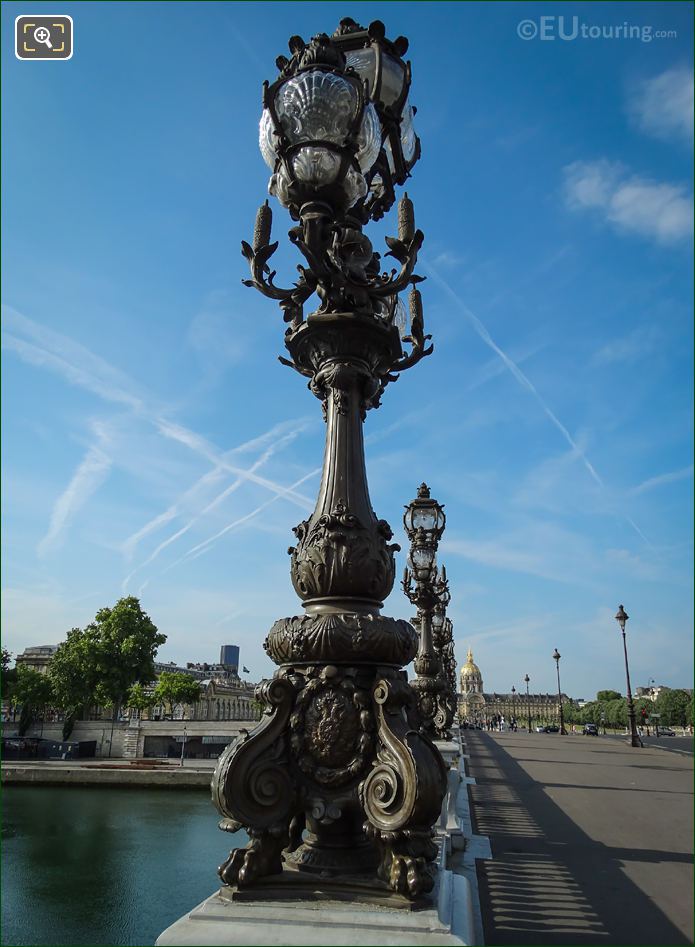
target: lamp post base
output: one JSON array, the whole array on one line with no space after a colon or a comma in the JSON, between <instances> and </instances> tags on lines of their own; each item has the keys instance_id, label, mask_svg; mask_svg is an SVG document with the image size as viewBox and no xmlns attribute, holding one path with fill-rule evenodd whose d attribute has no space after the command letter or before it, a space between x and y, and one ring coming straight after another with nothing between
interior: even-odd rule
<instances>
[{"instance_id":1,"label":"lamp post base","mask_svg":"<svg viewBox=\"0 0 695 947\"><path fill-rule=\"evenodd\" d=\"M273 679L262 683L257 696L267 705L263 720L253 732L242 736L221 755L212 782L213 799L225 818L221 826L232 832L245 826L251 840L245 848L233 849L218 871L224 884L246 889L283 872L283 864L292 864L298 871L328 877L352 872L382 880L391 891L411 901L430 893L434 884L433 865L437 852L432 833L447 786L447 771L437 748L420 730L414 695L399 668L361 664L355 667L330 665L282 666Z\"/></svg>"}]
</instances>

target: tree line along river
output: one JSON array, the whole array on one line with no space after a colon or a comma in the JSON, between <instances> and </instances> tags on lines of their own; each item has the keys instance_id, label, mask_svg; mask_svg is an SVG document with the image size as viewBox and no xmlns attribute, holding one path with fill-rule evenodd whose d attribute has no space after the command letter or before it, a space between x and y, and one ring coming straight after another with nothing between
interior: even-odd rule
<instances>
[{"instance_id":1,"label":"tree line along river","mask_svg":"<svg viewBox=\"0 0 695 947\"><path fill-rule=\"evenodd\" d=\"M23 786L2 787L2 944L7 947L37 947L41 945L151 945L165 928L220 886L215 867L223 861L232 846L247 844L242 831L233 837L217 829L219 818L207 792L199 790L135 789Z\"/></svg>"}]
</instances>

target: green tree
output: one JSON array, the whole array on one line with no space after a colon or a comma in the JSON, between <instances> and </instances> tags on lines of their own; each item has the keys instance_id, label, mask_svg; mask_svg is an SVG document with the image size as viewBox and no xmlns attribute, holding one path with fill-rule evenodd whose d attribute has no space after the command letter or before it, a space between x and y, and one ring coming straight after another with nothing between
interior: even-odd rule
<instances>
[{"instance_id":1,"label":"green tree","mask_svg":"<svg viewBox=\"0 0 695 947\"><path fill-rule=\"evenodd\" d=\"M603 704L605 711L607 725L617 728L623 728L627 726L627 702L625 698L617 697L619 698L608 701Z\"/></svg>"},{"instance_id":2,"label":"green tree","mask_svg":"<svg viewBox=\"0 0 695 947\"><path fill-rule=\"evenodd\" d=\"M588 703L581 709L579 722L583 724L590 723L601 724L601 714L603 710L603 705L597 701L593 701Z\"/></svg>"},{"instance_id":3,"label":"green tree","mask_svg":"<svg viewBox=\"0 0 695 947\"><path fill-rule=\"evenodd\" d=\"M74 628L68 633L66 641L60 644L49 665L48 675L52 683L56 707L64 712L63 739L68 739L78 716L86 711L95 700L98 673L90 643L84 631L78 628Z\"/></svg>"},{"instance_id":4,"label":"green tree","mask_svg":"<svg viewBox=\"0 0 695 947\"><path fill-rule=\"evenodd\" d=\"M21 707L20 719L18 729L19 735L23 735L37 715L44 712L46 707L53 702L53 692L50 679L45 675L25 665L20 665L17 671L17 678L13 688L11 701L14 707Z\"/></svg>"},{"instance_id":5,"label":"green tree","mask_svg":"<svg viewBox=\"0 0 695 947\"><path fill-rule=\"evenodd\" d=\"M17 669L10 666L12 655L9 651L3 647L1 653L0 693L11 700L12 689L17 678Z\"/></svg>"},{"instance_id":6,"label":"green tree","mask_svg":"<svg viewBox=\"0 0 695 947\"><path fill-rule=\"evenodd\" d=\"M137 710L141 712L149 708L156 702L153 694L145 689L142 684L138 682L132 685L128 691L123 706Z\"/></svg>"},{"instance_id":7,"label":"green tree","mask_svg":"<svg viewBox=\"0 0 695 947\"><path fill-rule=\"evenodd\" d=\"M688 714L688 709L691 699L687 691L679 689L674 690L664 689L659 694L655 702L655 709L660 715L659 723L668 726L685 726Z\"/></svg>"},{"instance_id":8,"label":"green tree","mask_svg":"<svg viewBox=\"0 0 695 947\"><path fill-rule=\"evenodd\" d=\"M67 713L65 730L69 733L78 714L93 704L113 707L112 716L114 723L130 687L137 682L145 684L154 680L154 658L158 648L166 640L141 607L137 598L131 596L120 599L112 608L101 608L86 629L72 629L65 643L59 647L49 667L59 705Z\"/></svg>"},{"instance_id":9,"label":"green tree","mask_svg":"<svg viewBox=\"0 0 695 947\"><path fill-rule=\"evenodd\" d=\"M608 702L620 699L621 695L618 691L612 690L602 690L597 693L597 701L602 702Z\"/></svg>"},{"instance_id":10,"label":"green tree","mask_svg":"<svg viewBox=\"0 0 695 947\"><path fill-rule=\"evenodd\" d=\"M116 715L130 686L137 682L145 684L154 680L154 660L158 647L166 641L166 636L160 633L149 617L141 608L137 598L130 596L119 600L113 608L101 608L85 631L98 673L95 694L97 702L104 706L113 706Z\"/></svg>"},{"instance_id":11,"label":"green tree","mask_svg":"<svg viewBox=\"0 0 695 947\"><path fill-rule=\"evenodd\" d=\"M170 713L173 717L173 709L175 705L195 704L200 698L201 690L199 682L183 672L163 672L159 677L158 681L153 693L154 702L168 705Z\"/></svg>"}]
</instances>

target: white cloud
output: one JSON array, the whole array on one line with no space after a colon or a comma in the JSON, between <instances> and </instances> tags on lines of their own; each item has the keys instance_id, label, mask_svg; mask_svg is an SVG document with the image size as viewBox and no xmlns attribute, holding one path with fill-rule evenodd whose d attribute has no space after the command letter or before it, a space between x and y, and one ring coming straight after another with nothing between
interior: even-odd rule
<instances>
[{"instance_id":1,"label":"white cloud","mask_svg":"<svg viewBox=\"0 0 695 947\"><path fill-rule=\"evenodd\" d=\"M187 335L187 342L195 350L206 370L222 370L238 362L244 355L244 347L243 338L235 328L230 316L233 306L225 292L217 291L209 294L200 311L192 318Z\"/></svg>"},{"instance_id":2,"label":"white cloud","mask_svg":"<svg viewBox=\"0 0 695 947\"><path fill-rule=\"evenodd\" d=\"M653 239L662 244L672 244L691 236L693 229L692 198L682 185L662 183L630 174L621 164L602 160L590 162L577 161L565 167L564 191L568 207L573 210L594 210L600 213L608 223L621 232L630 233Z\"/></svg>"},{"instance_id":3,"label":"white cloud","mask_svg":"<svg viewBox=\"0 0 695 947\"><path fill-rule=\"evenodd\" d=\"M633 87L629 96L628 109L638 128L645 133L661 139L679 139L693 142L694 83L692 70L684 66L677 66L651 78L642 81Z\"/></svg>"},{"instance_id":4,"label":"white cloud","mask_svg":"<svg viewBox=\"0 0 695 947\"><path fill-rule=\"evenodd\" d=\"M452 268L460 268L466 262L466 258L463 254L450 250L445 250L439 254L434 258L433 265L437 267Z\"/></svg>"},{"instance_id":5,"label":"white cloud","mask_svg":"<svg viewBox=\"0 0 695 947\"><path fill-rule=\"evenodd\" d=\"M658 327L651 325L637 327L625 337L607 343L594 353L590 362L595 365L608 365L621 362L633 362L652 353L662 335Z\"/></svg>"},{"instance_id":6,"label":"white cloud","mask_svg":"<svg viewBox=\"0 0 695 947\"><path fill-rule=\"evenodd\" d=\"M661 474L648 479L633 488L630 492L633 495L638 495L649 491L662 485L679 481L693 476L693 464L688 467Z\"/></svg>"}]
</instances>

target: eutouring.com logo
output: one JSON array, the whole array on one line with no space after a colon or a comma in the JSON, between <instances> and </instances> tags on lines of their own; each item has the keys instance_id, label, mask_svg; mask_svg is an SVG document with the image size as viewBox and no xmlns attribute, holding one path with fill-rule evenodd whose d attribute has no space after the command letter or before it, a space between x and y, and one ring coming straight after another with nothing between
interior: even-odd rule
<instances>
[{"instance_id":1,"label":"eutouring.com logo","mask_svg":"<svg viewBox=\"0 0 695 947\"><path fill-rule=\"evenodd\" d=\"M541 16L537 19L523 19L517 25L517 35L523 40L558 41L593 40L634 40L645 43L661 39L673 39L677 37L677 30L656 30L650 25L631 24L626 21L619 24L593 24L580 21L578 16L567 17L563 15L557 16Z\"/></svg>"}]
</instances>

